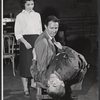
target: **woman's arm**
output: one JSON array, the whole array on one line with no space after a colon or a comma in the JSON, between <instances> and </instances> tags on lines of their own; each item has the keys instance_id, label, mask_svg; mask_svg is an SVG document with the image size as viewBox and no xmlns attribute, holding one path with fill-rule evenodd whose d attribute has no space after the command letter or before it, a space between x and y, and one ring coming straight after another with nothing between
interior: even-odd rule
<instances>
[{"instance_id":1,"label":"woman's arm","mask_svg":"<svg viewBox=\"0 0 100 100\"><path fill-rule=\"evenodd\" d=\"M28 43L23 37L19 39L25 46L27 49L31 49L32 47L30 43Z\"/></svg>"},{"instance_id":2,"label":"woman's arm","mask_svg":"<svg viewBox=\"0 0 100 100\"><path fill-rule=\"evenodd\" d=\"M31 44L26 41L21 33L22 33L22 30L20 18L19 16L16 17L15 26L15 35L16 39L20 41L24 44L27 49L33 48L31 47L33 46L29 45Z\"/></svg>"},{"instance_id":3,"label":"woman's arm","mask_svg":"<svg viewBox=\"0 0 100 100\"><path fill-rule=\"evenodd\" d=\"M40 13L39 15L39 21L38 26L38 30L41 35L42 32L42 23Z\"/></svg>"}]
</instances>

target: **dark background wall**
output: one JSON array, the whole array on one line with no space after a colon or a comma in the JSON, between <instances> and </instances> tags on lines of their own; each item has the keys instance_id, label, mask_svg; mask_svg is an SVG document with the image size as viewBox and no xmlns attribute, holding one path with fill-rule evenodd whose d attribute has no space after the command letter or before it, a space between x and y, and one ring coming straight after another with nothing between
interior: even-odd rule
<instances>
[{"instance_id":1,"label":"dark background wall","mask_svg":"<svg viewBox=\"0 0 100 100\"><path fill-rule=\"evenodd\" d=\"M42 13L45 9L51 7L49 8L55 9L58 13L60 17L63 17L71 15L80 15L84 13L89 12L87 13L92 13L92 15L94 15L98 13L98 0L36 0L35 7L34 9L40 13ZM4 4L4 14L7 13L12 13L10 12L14 13L15 17L21 10L21 8L19 4L20 0L3 0ZM71 12L68 11L71 10ZM70 13L74 12L73 13L73 14ZM80 14L79 13L80 11Z\"/></svg>"},{"instance_id":2,"label":"dark background wall","mask_svg":"<svg viewBox=\"0 0 100 100\"><path fill-rule=\"evenodd\" d=\"M36 0L34 10L40 13L41 14L42 22L43 23L46 17L49 15L53 14L57 16L61 20L60 27L61 27L60 29L64 31L65 36L67 43L67 45L79 51L80 51L80 47L81 49L89 47L90 48L97 48L98 41L97 37L98 39L98 0ZM13 17L16 18L16 16L20 11L21 13L22 9L19 4L20 0L3 0L4 3L3 8L3 14L5 15L11 13L13 13ZM78 48L77 46L78 44Z\"/></svg>"}]
</instances>

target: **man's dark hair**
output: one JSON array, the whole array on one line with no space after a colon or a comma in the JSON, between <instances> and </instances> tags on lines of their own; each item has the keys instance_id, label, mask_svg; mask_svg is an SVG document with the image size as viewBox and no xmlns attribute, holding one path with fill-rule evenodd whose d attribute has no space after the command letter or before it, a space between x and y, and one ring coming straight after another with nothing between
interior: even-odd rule
<instances>
[{"instance_id":1,"label":"man's dark hair","mask_svg":"<svg viewBox=\"0 0 100 100\"><path fill-rule=\"evenodd\" d=\"M56 16L52 15L50 17L49 15L46 19L44 24L47 26L49 25L47 24L51 21L60 23L60 21Z\"/></svg>"},{"instance_id":2,"label":"man's dark hair","mask_svg":"<svg viewBox=\"0 0 100 100\"><path fill-rule=\"evenodd\" d=\"M48 91L48 94L54 99L58 99L62 97L65 93L65 88L64 87L60 85L59 91L57 92L52 91Z\"/></svg>"},{"instance_id":3,"label":"man's dark hair","mask_svg":"<svg viewBox=\"0 0 100 100\"><path fill-rule=\"evenodd\" d=\"M25 9L25 4L27 1L31 1L35 2L35 0L20 0L20 4L23 9Z\"/></svg>"}]
</instances>

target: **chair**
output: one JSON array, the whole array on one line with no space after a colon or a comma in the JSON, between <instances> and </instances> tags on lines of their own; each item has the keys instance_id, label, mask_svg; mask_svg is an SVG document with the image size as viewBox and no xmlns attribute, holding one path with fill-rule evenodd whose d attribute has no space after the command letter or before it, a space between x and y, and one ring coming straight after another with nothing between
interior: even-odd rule
<instances>
[{"instance_id":1,"label":"chair","mask_svg":"<svg viewBox=\"0 0 100 100\"><path fill-rule=\"evenodd\" d=\"M37 82L38 86L37 84L37 91L36 98L37 100L48 99L46 100L50 99L54 99L47 94L48 93L43 94L43 90L42 92L43 88L39 85L39 82ZM41 83L40 82L40 84L41 84ZM46 90L44 90L44 91L45 91Z\"/></svg>"},{"instance_id":2,"label":"chair","mask_svg":"<svg viewBox=\"0 0 100 100\"><path fill-rule=\"evenodd\" d=\"M10 35L3 35L3 59L9 58L11 60L13 69L13 74L15 77L15 65L14 60L15 56L14 51L14 43L15 39L14 36Z\"/></svg>"}]
</instances>

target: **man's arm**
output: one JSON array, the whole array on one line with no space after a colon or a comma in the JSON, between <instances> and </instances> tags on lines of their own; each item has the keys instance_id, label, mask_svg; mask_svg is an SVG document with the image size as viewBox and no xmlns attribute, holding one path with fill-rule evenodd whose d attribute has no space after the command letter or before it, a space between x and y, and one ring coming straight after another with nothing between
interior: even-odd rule
<instances>
[{"instance_id":1,"label":"man's arm","mask_svg":"<svg viewBox=\"0 0 100 100\"><path fill-rule=\"evenodd\" d=\"M77 52L73 49L67 46L62 46L62 49L58 49L58 50L61 54L61 52L66 52L66 54L69 49L72 53L73 53L79 56L79 59L80 57L86 66L88 65L83 55Z\"/></svg>"},{"instance_id":2,"label":"man's arm","mask_svg":"<svg viewBox=\"0 0 100 100\"><path fill-rule=\"evenodd\" d=\"M32 64L30 68L30 71L33 78L34 79L37 72L37 67L36 60L36 56L35 47L32 52L33 55Z\"/></svg>"},{"instance_id":3,"label":"man's arm","mask_svg":"<svg viewBox=\"0 0 100 100\"><path fill-rule=\"evenodd\" d=\"M46 69L47 63L47 57L48 53L47 55L48 51L47 53L48 48L47 44L48 45L46 40L44 40L46 39L42 40L35 44L35 49L36 55L37 65L38 71L42 71L42 70Z\"/></svg>"}]
</instances>

